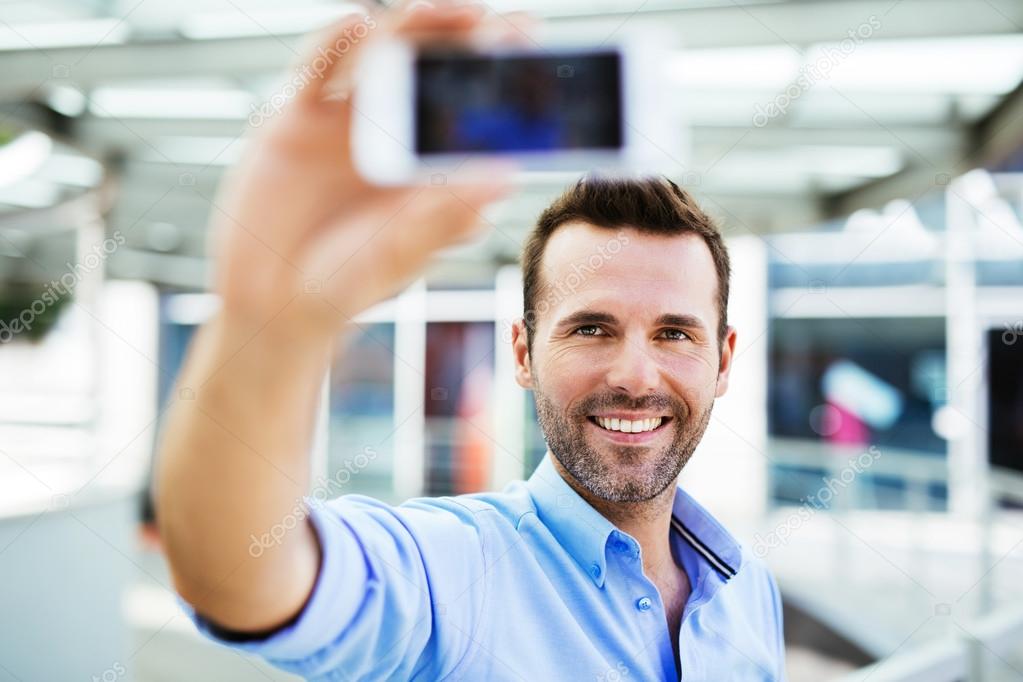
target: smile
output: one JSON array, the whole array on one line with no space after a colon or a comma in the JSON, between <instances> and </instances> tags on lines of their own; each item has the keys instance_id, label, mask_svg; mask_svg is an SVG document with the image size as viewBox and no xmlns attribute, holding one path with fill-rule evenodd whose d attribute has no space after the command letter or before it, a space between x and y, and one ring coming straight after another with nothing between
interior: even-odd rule
<instances>
[{"instance_id":1,"label":"smile","mask_svg":"<svg viewBox=\"0 0 1023 682\"><path fill-rule=\"evenodd\" d=\"M636 433L654 430L661 425L664 418L660 417L630 420L617 418L591 417L590 419L594 421L604 429L612 431L620 431L626 433Z\"/></svg>"},{"instance_id":2,"label":"smile","mask_svg":"<svg viewBox=\"0 0 1023 682\"><path fill-rule=\"evenodd\" d=\"M599 430L603 435L615 442L624 443L641 443L659 436L662 431L666 430L666 426L671 420L671 416L662 416L640 419L626 419L611 417L588 416L587 420L594 428Z\"/></svg>"}]
</instances>

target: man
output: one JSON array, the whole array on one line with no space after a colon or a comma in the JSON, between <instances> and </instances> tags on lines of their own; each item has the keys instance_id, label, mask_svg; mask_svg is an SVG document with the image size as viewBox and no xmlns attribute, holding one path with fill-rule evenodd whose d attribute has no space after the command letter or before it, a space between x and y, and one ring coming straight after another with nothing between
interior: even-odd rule
<instances>
[{"instance_id":1,"label":"man","mask_svg":"<svg viewBox=\"0 0 1023 682\"><path fill-rule=\"evenodd\" d=\"M523 256L525 312L512 330L517 382L533 392L549 452L527 482L514 482L501 492L410 501L396 508L357 494L295 511L309 484L308 450L319 391L335 339L350 318L399 290L420 272L434 251L474 236L481 208L506 192L505 182L389 190L366 185L352 170L347 143L352 109L346 98L329 97L326 89L351 67L348 53L264 128L217 203L213 227L219 239L216 284L223 308L197 335L178 383L182 397L170 409L162 438L156 499L159 525L176 587L203 631L308 678L376 680L783 680L780 598L766 568L675 483L704 432L714 399L726 391L737 334L726 324L729 260L718 231L684 191L668 181L584 178L542 214ZM478 32L487 24L474 8L443 6L382 17L374 35ZM254 553L251 538L274 528L290 528ZM351 22L322 39L321 48L351 28Z\"/></svg>"}]
</instances>

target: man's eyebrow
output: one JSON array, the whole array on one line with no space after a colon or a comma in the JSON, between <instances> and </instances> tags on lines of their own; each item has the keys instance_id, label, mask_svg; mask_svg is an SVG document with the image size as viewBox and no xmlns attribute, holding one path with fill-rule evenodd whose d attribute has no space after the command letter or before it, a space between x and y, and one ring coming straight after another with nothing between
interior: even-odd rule
<instances>
[{"instance_id":1,"label":"man's eyebrow","mask_svg":"<svg viewBox=\"0 0 1023 682\"><path fill-rule=\"evenodd\" d=\"M705 330L706 326L701 318L690 314L665 314L656 319L657 325L696 329L701 331Z\"/></svg>"},{"instance_id":2,"label":"man's eyebrow","mask_svg":"<svg viewBox=\"0 0 1023 682\"><path fill-rule=\"evenodd\" d=\"M584 309L570 314L560 320L555 325L560 328L579 325L598 324L617 325L620 321L612 314L596 310ZM655 319L655 325L677 327L706 331L706 326L700 318L694 315L686 314L664 314Z\"/></svg>"}]
</instances>

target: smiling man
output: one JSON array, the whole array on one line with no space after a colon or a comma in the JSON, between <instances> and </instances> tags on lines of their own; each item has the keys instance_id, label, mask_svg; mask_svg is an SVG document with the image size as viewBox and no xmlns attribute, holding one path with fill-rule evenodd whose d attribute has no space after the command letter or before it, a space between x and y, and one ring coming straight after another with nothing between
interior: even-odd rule
<instances>
[{"instance_id":1,"label":"smiling man","mask_svg":"<svg viewBox=\"0 0 1023 682\"><path fill-rule=\"evenodd\" d=\"M310 496L309 452L320 390L338 338L354 316L408 285L438 250L477 235L480 210L509 190L505 181L406 188L371 187L355 173L349 153L351 100L330 91L361 45L298 93L258 134L219 197L213 225L217 261L215 286L223 305L195 336L161 434L155 501L161 536L181 604L204 633L308 678L326 680L783 680L782 608L776 584L764 566L676 483L704 433L715 401L727 387L737 335L727 324L729 260L718 230L687 193L664 178L586 178L573 186L542 214L523 251L524 312L512 329L517 381L532 392L549 451L527 481L515 481L499 492L410 500L396 507L353 493L320 504ZM486 23L477 7L422 4L414 11L382 15L375 34L466 34ZM305 56L309 66L364 18L354 18L324 36Z\"/></svg>"},{"instance_id":2,"label":"smiling man","mask_svg":"<svg viewBox=\"0 0 1023 682\"><path fill-rule=\"evenodd\" d=\"M779 596L772 577L709 514L676 485L677 478L705 432L715 399L726 392L737 333L726 322L730 272L728 254L718 230L686 192L667 179L588 178L581 180L543 212L523 254L525 315L515 326L513 341L519 385L532 390L549 453L535 476L559 476L571 490L564 495L596 511L614 527L589 519L608 533L576 558L585 570L588 556L597 558L588 568L606 593L622 590L627 614L628 595L636 584L655 587L635 602L638 611L655 613L664 632L648 641L645 651L658 650L662 670L644 669L642 679L681 674L682 679L784 679L784 657ZM617 549L632 557L632 562L608 564L599 554ZM542 495L533 501L544 516ZM583 532L568 525L562 533Z\"/></svg>"}]
</instances>

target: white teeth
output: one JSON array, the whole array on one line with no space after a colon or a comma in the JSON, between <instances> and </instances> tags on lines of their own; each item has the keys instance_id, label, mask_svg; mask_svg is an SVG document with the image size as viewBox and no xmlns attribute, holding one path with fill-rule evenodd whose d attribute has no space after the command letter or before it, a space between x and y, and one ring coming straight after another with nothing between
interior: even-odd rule
<instances>
[{"instance_id":1,"label":"white teeth","mask_svg":"<svg viewBox=\"0 0 1023 682\"><path fill-rule=\"evenodd\" d=\"M595 417L600 426L608 430L619 431L627 433L635 433L653 430L659 426L664 421L662 417L651 418L638 420L628 420L616 418L611 418Z\"/></svg>"}]
</instances>

